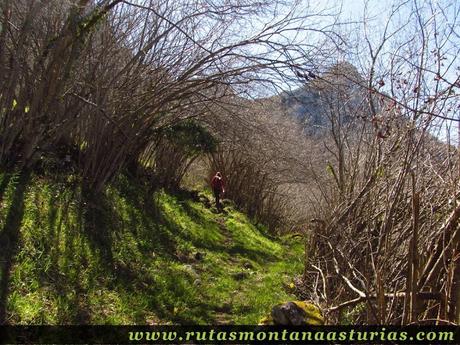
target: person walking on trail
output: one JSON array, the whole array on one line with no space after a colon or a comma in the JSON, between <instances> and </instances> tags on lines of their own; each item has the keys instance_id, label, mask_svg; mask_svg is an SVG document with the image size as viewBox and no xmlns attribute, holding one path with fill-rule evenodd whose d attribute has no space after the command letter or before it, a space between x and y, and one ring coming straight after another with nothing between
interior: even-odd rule
<instances>
[{"instance_id":1,"label":"person walking on trail","mask_svg":"<svg viewBox=\"0 0 460 345\"><path fill-rule=\"evenodd\" d=\"M211 187L212 187L215 199L216 208L219 210L222 208L221 206L220 199L221 197L225 192L224 184L221 172L217 172L211 181Z\"/></svg>"}]
</instances>

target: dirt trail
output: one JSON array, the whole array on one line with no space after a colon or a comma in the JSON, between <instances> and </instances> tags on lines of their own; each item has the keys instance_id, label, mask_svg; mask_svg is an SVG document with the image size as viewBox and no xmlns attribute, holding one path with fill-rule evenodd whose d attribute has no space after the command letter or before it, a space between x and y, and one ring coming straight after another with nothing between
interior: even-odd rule
<instances>
[{"instance_id":1,"label":"dirt trail","mask_svg":"<svg viewBox=\"0 0 460 345\"><path fill-rule=\"evenodd\" d=\"M217 308L214 321L218 325L227 325L232 323L232 302L224 302L222 307ZM231 248L234 244L233 235L228 229L225 223L225 218L221 217L217 219L217 222L221 233L225 236L224 243L226 247ZM237 265L237 260L233 260Z\"/></svg>"},{"instance_id":2,"label":"dirt trail","mask_svg":"<svg viewBox=\"0 0 460 345\"><path fill-rule=\"evenodd\" d=\"M225 219L221 217L217 219L217 222L222 234L226 237L225 238L224 242L225 246L229 247L229 248L233 246L234 242L232 233L229 231L225 223Z\"/></svg>"}]
</instances>

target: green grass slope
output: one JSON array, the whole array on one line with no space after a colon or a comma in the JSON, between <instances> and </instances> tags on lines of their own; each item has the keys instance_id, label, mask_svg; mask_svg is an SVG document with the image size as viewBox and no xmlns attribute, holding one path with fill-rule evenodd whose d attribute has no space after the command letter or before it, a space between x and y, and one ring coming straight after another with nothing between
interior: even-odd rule
<instances>
[{"instance_id":1,"label":"green grass slope","mask_svg":"<svg viewBox=\"0 0 460 345\"><path fill-rule=\"evenodd\" d=\"M187 193L171 195L161 191L151 192L146 185L135 183L124 177L109 187L103 197L96 198L87 197L70 178L59 181L27 175L3 175L0 180L0 319L11 324L152 324L161 323L204 324L254 324L268 312L273 304L292 298L288 287L294 276L302 271L302 245L291 240L270 238L265 232L263 227L254 225L245 215L228 206L225 214L218 214L205 200L211 195Z\"/></svg>"}]
</instances>

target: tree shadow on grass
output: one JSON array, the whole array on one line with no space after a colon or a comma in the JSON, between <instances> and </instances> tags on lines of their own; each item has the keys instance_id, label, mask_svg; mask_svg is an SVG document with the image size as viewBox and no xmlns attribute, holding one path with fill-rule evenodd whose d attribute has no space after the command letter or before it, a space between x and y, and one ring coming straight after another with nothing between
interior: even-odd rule
<instances>
[{"instance_id":1,"label":"tree shadow on grass","mask_svg":"<svg viewBox=\"0 0 460 345\"><path fill-rule=\"evenodd\" d=\"M160 227L155 209L150 205L146 206L147 194L132 181L122 188L115 186L122 198L121 200L115 195L111 195L106 193L95 195L83 187L79 209L80 232L87 241L91 252L98 257L96 266L104 272L104 276L99 276L100 270L96 268L95 276L90 277L89 287L82 287L78 282L74 284L77 307L74 322L81 323L88 323L93 316L84 310L88 308L84 295L87 289L93 292L99 289L115 292L128 305L133 298L136 303L144 300L149 306L148 310L139 313L139 316L134 316L137 323L144 323L142 316L152 310L159 316L167 315L170 311L161 307L162 302L157 299L158 285L148 266L140 264L139 258L152 259L152 253L156 253L164 257L173 252L176 244L171 234ZM66 246L65 252L79 249ZM136 253L141 253L141 257L131 257ZM73 242L70 238L66 242ZM64 253L66 257L71 255Z\"/></svg>"},{"instance_id":2,"label":"tree shadow on grass","mask_svg":"<svg viewBox=\"0 0 460 345\"><path fill-rule=\"evenodd\" d=\"M140 184L135 181L130 181L130 183L118 183L115 187L120 195L129 206L127 210L127 221L129 223L125 225L125 229L137 237L144 245L143 249L149 251L157 251L171 258L175 252L177 245L176 235L168 231L169 228L154 198L154 194L152 190L145 190L145 186Z\"/></svg>"},{"instance_id":3,"label":"tree shadow on grass","mask_svg":"<svg viewBox=\"0 0 460 345\"><path fill-rule=\"evenodd\" d=\"M197 248L202 249L206 249L215 251L226 252L233 256L238 254L248 258L262 265L268 262L275 262L281 259L276 255L267 251L249 248L243 243L235 243L230 246L223 245L215 242L210 243L188 236L184 236ZM196 201L192 193L188 194L183 192L177 196L181 202L181 207L189 218L196 223L207 227L206 221L214 222L216 221L207 220L203 218L203 214L191 206L187 201ZM227 237L231 236L231 232L227 228L224 222L220 224L220 233ZM174 219L166 219L164 220L169 223L170 228L178 227L178 225L174 223Z\"/></svg>"},{"instance_id":4,"label":"tree shadow on grass","mask_svg":"<svg viewBox=\"0 0 460 345\"><path fill-rule=\"evenodd\" d=\"M11 180L11 174L9 173L4 173L1 180L0 185L0 203L3 199L3 197L6 190Z\"/></svg>"},{"instance_id":5,"label":"tree shadow on grass","mask_svg":"<svg viewBox=\"0 0 460 345\"><path fill-rule=\"evenodd\" d=\"M135 322L142 324L149 313L153 313L159 318L185 324L193 320L213 320L215 307L210 303L201 305L201 301L206 299L206 293L194 285L195 277L177 264L179 259L175 255L178 243L182 240L192 243L197 248L228 252L233 255L243 254L261 262L279 259L262 252L254 251L249 254L247 248L225 246L222 240L207 242L197 236L188 237L187 232L181 233L176 231L181 225L172 217L167 216L155 199L152 192L147 190L137 181L125 181L120 185L114 184L115 192L109 189L108 194L94 195L83 188L80 201L76 211L79 215L75 225L62 226L63 216L67 211L64 205L67 201L60 196L53 196L49 199L48 220L49 228L45 237L49 237L53 244L45 250L57 266L51 277L45 276L42 284L52 285L54 292L60 299L57 318L59 323L88 324L93 318L104 319L105 313L94 309L89 296L98 290L116 295L124 306ZM194 223L206 225L209 220L187 203L190 198L186 195L177 197L184 212ZM91 269L84 272L85 278L74 267L86 266L86 260L94 260ZM176 304L183 305L186 300L188 307L185 313L176 312ZM80 244L79 235L89 247L88 254ZM155 260L152 253L161 259L159 264L145 262L149 260ZM64 239L66 243L58 249L59 238ZM57 257L61 257L59 266ZM62 264L62 259L69 260Z\"/></svg>"},{"instance_id":6,"label":"tree shadow on grass","mask_svg":"<svg viewBox=\"0 0 460 345\"><path fill-rule=\"evenodd\" d=\"M148 260L148 253L154 253L162 259L164 267L157 268L162 272L157 276L147 272L142 272L143 267L134 269L128 265L117 264L117 281L123 284L124 288L144 296L148 296L148 309L156 314L159 318L183 324L189 323L193 320L211 320L211 311L204 309L197 310L196 305L201 299L201 295L193 285L195 278L192 274L188 276L186 271L178 272L177 265L178 261L184 264L176 255L178 250L178 242L185 239L182 233L174 231L180 227L166 216L154 196L152 190L148 191L139 183L135 181L123 181L115 186L117 191L127 206L124 212L124 229L134 234L138 242L138 247ZM190 305L185 314L176 312L176 303L180 304L189 300ZM172 265L167 264L170 260Z\"/></svg>"},{"instance_id":7,"label":"tree shadow on grass","mask_svg":"<svg viewBox=\"0 0 460 345\"><path fill-rule=\"evenodd\" d=\"M0 324L5 324L7 311L6 309L7 305L9 283L13 259L17 252L18 246L20 228L24 213L24 202L25 194L28 183L30 180L30 171L23 171L20 175L14 192L12 196L12 202L7 215L4 226L0 235L0 245L2 249L0 252ZM8 183L4 186L1 182L4 189Z\"/></svg>"},{"instance_id":8,"label":"tree shadow on grass","mask_svg":"<svg viewBox=\"0 0 460 345\"><path fill-rule=\"evenodd\" d=\"M112 215L107 213L107 202L104 196L94 195L75 186L69 186L56 179L46 181L44 187L51 188L50 192L41 193L41 206L34 219L39 224L34 233L35 239L40 246L41 251L34 251L35 261L34 269L35 277L46 296L52 300L55 308L55 314L46 316L46 310L33 320L53 320L59 324L89 324L91 320L90 302L88 298L90 292L97 291L100 278L93 269L100 264L103 272L111 272L113 268L112 241L111 233L112 227L107 225Z\"/></svg>"},{"instance_id":9,"label":"tree shadow on grass","mask_svg":"<svg viewBox=\"0 0 460 345\"><path fill-rule=\"evenodd\" d=\"M261 265L265 265L269 262L275 262L281 260L281 258L273 254L270 254L265 251L261 251L253 249L249 249L237 243L228 250L229 254L234 255L241 255L254 261Z\"/></svg>"},{"instance_id":10,"label":"tree shadow on grass","mask_svg":"<svg viewBox=\"0 0 460 345\"><path fill-rule=\"evenodd\" d=\"M93 251L99 253L101 259L107 267L113 268L113 251L112 253L113 231L117 229L114 225L115 222L114 215L111 211L110 204L105 194L94 194L83 186L82 189L82 201L80 208L83 233L88 239Z\"/></svg>"}]
</instances>

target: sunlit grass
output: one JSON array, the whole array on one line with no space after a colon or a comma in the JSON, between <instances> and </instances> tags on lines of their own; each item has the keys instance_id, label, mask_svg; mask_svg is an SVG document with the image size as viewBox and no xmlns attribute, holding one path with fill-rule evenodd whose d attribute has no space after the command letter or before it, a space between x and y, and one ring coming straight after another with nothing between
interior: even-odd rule
<instances>
[{"instance_id":1,"label":"sunlit grass","mask_svg":"<svg viewBox=\"0 0 460 345\"><path fill-rule=\"evenodd\" d=\"M267 236L262 226L256 226L243 214L230 207L226 208L226 214L220 214L200 201L194 201L186 193L174 196L161 191L149 194L144 187L131 182L124 177L108 188L104 196L96 200L86 200L78 187L33 176L23 196L24 208L19 228L17 245L12 256L3 259L11 261L10 274L0 279L8 279L7 321L14 324L144 324L167 323L202 324L223 323L255 323L268 312L273 304L293 297L284 287L301 269L301 246L297 244L285 246L278 240ZM14 176L4 186L0 217L1 233L7 219L18 179ZM200 197L211 197L203 192Z\"/></svg>"}]
</instances>

